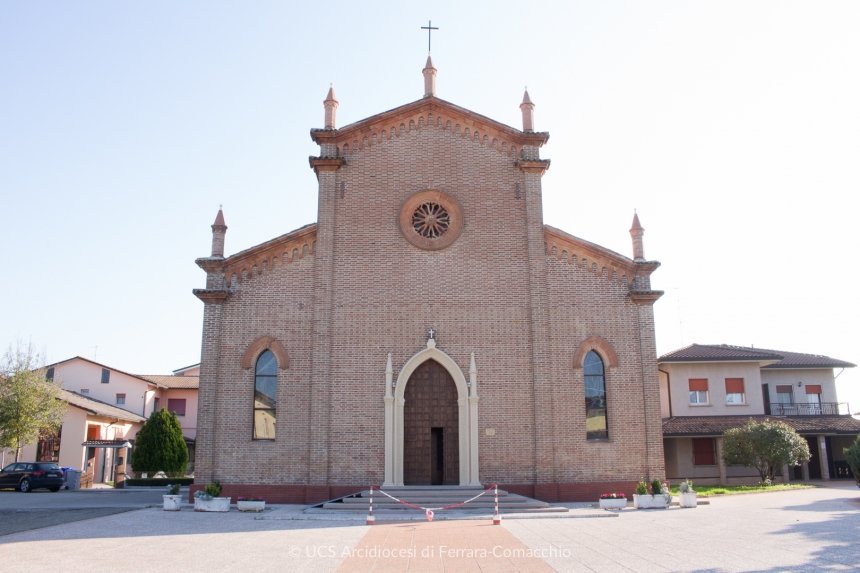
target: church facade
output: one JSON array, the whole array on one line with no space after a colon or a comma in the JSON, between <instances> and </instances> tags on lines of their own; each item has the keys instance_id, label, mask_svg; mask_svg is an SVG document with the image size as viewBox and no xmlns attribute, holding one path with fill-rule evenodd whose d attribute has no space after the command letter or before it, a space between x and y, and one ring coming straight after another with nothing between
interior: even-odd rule
<instances>
[{"instance_id":1,"label":"church facade","mask_svg":"<svg viewBox=\"0 0 860 573\"><path fill-rule=\"evenodd\" d=\"M545 502L591 499L603 491L631 491L636 480L664 476L661 412L652 306L662 293L651 289L649 276L660 264L644 258L639 220L634 217L632 260L543 223L541 179L551 163L539 154L550 135L534 130L534 105L525 93L521 131L437 98L433 62L427 58L424 98L338 129L333 89L325 100L325 128L310 131L321 152L309 162L319 181L318 221L225 258L226 223L220 210L214 225L212 256L196 260L207 276L205 288L193 291L205 303L200 379L195 489L214 479L224 484L224 495L264 495L269 502L317 503L376 485L498 485Z\"/></svg>"}]
</instances>

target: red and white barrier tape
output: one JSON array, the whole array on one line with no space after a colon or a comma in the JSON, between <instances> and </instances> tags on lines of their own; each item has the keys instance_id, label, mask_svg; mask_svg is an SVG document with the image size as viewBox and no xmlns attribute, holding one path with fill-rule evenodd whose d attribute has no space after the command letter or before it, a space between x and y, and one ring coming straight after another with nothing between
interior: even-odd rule
<instances>
[{"instance_id":1,"label":"red and white barrier tape","mask_svg":"<svg viewBox=\"0 0 860 573\"><path fill-rule=\"evenodd\" d=\"M494 484L475 496L462 502L450 505L438 507L425 507L406 502L391 495L376 486L370 486L369 513L367 523L369 525L374 523L374 518L372 514L372 498L374 490L399 503L417 509L424 510L429 521L433 521L434 511L441 511L455 508L463 506L479 498L492 490L495 490L495 508L494 523L500 523L498 511L498 486Z\"/></svg>"}]
</instances>

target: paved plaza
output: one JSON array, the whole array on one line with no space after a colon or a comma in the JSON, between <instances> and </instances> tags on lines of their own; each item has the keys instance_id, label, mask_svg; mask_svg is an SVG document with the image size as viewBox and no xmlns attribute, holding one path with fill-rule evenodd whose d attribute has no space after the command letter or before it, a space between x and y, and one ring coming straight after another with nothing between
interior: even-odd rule
<instances>
[{"instance_id":1,"label":"paved plaza","mask_svg":"<svg viewBox=\"0 0 860 573\"><path fill-rule=\"evenodd\" d=\"M222 571L287 572L417 572L456 571L479 572L551 571L568 572L735 572L859 571L860 559L860 490L847 483L839 487L709 498L712 504L696 508L642 511L624 510L614 519L594 519L595 510L575 505L566 518L504 519L502 526L493 526L490 520L383 522L370 527L341 515L338 520L258 519L256 514L198 514L186 508L178 513L167 513L155 508L135 509L128 503L112 502L121 513L0 536L0 572L27 572L56 569L139 573L151 571L181 571L213 573ZM0 509L17 512L17 520L28 520L28 513L45 510L29 498L30 509L14 509L15 501L38 495L0 492ZM281 506L263 515L300 514L299 507ZM72 509L86 509L74 497L57 498ZM135 494L133 501L144 501L148 494Z\"/></svg>"}]
</instances>

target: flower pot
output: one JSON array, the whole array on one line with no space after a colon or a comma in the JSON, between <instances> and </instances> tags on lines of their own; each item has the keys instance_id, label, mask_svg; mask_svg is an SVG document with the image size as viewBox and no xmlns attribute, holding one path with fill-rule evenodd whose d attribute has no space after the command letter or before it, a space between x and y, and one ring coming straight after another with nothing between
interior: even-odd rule
<instances>
[{"instance_id":1,"label":"flower pot","mask_svg":"<svg viewBox=\"0 0 860 573\"><path fill-rule=\"evenodd\" d=\"M181 506L182 495L163 495L163 511L180 511Z\"/></svg>"},{"instance_id":2,"label":"flower pot","mask_svg":"<svg viewBox=\"0 0 860 573\"><path fill-rule=\"evenodd\" d=\"M654 495L646 494L644 495L634 494L634 507L637 509L650 509L667 508L671 502L671 497L660 494L660 495Z\"/></svg>"},{"instance_id":3,"label":"flower pot","mask_svg":"<svg viewBox=\"0 0 860 573\"><path fill-rule=\"evenodd\" d=\"M627 500L624 498L609 498L605 499L599 499L599 505L601 509L624 509L627 504Z\"/></svg>"},{"instance_id":4,"label":"flower pot","mask_svg":"<svg viewBox=\"0 0 860 573\"><path fill-rule=\"evenodd\" d=\"M689 508L693 508L697 507L697 492L690 492L688 493L679 493L679 503L680 507Z\"/></svg>"},{"instance_id":5,"label":"flower pot","mask_svg":"<svg viewBox=\"0 0 860 573\"><path fill-rule=\"evenodd\" d=\"M194 510L204 512L229 512L231 497L218 497L208 500L204 500L199 498L195 498L195 505Z\"/></svg>"},{"instance_id":6,"label":"flower pot","mask_svg":"<svg viewBox=\"0 0 860 573\"><path fill-rule=\"evenodd\" d=\"M260 512L264 511L265 507L265 501L238 501L237 504L238 510L241 512Z\"/></svg>"}]
</instances>

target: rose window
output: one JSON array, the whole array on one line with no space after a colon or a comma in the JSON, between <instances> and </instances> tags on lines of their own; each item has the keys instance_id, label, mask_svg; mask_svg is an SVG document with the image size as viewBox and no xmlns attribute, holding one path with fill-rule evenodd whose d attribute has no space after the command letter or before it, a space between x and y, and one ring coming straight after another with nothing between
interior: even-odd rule
<instances>
[{"instance_id":1,"label":"rose window","mask_svg":"<svg viewBox=\"0 0 860 573\"><path fill-rule=\"evenodd\" d=\"M451 218L449 213L443 206L433 202L426 202L419 205L412 214L412 227L417 234L427 239L436 239L443 235L448 229L451 223Z\"/></svg>"}]
</instances>

